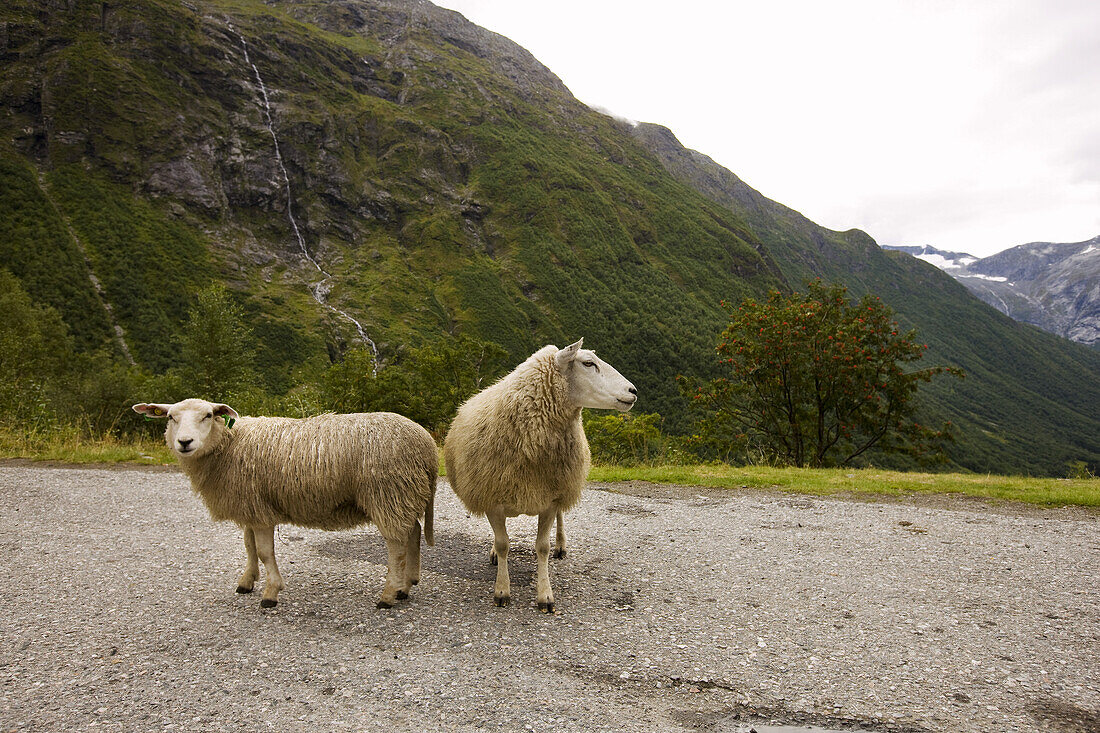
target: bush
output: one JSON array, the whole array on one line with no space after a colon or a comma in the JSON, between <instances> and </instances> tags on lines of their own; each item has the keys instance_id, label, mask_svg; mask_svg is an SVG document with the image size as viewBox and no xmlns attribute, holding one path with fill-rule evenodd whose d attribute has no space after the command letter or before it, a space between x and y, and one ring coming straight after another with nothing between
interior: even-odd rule
<instances>
[{"instance_id":1,"label":"bush","mask_svg":"<svg viewBox=\"0 0 1100 733\"><path fill-rule=\"evenodd\" d=\"M607 464L634 465L656 461L664 462L668 458L669 441L661 431L662 417L656 413L627 413L606 414L586 413L584 417L584 427L594 462Z\"/></svg>"}]
</instances>

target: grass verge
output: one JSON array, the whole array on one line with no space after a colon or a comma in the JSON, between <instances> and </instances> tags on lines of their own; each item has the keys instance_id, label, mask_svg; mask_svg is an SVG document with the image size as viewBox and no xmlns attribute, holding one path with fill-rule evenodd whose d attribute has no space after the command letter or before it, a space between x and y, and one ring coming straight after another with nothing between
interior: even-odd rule
<instances>
[{"instance_id":1,"label":"grass verge","mask_svg":"<svg viewBox=\"0 0 1100 733\"><path fill-rule=\"evenodd\" d=\"M1044 506L1079 506L1100 507L1100 478L1071 479L949 473L908 473L868 469L815 469L707 465L613 467L593 466L589 480L601 482L638 481L735 489L773 489L811 495L900 496L924 493L935 494L958 494L995 500L1015 501Z\"/></svg>"},{"instance_id":2,"label":"grass verge","mask_svg":"<svg viewBox=\"0 0 1100 733\"><path fill-rule=\"evenodd\" d=\"M54 461L81 464L104 463L129 463L147 465L157 465L175 462L163 441L144 438L121 439L111 436L93 439L84 436L77 430L52 430L47 433L29 432L18 432L0 428L0 459L22 458L37 461Z\"/></svg>"},{"instance_id":3,"label":"grass verge","mask_svg":"<svg viewBox=\"0 0 1100 733\"><path fill-rule=\"evenodd\" d=\"M627 466L593 465L589 480L608 483L634 481L732 489L766 489L813 495L900 496L919 494L958 494L984 499L1021 502L1042 506L1073 506L1100 507L1100 478L1055 478L946 473L913 473L866 469L814 469L697 464L689 465ZM110 437L90 439L74 429L53 430L47 433L21 432L0 428L0 459L18 458L79 464L102 463L125 463L145 465L173 464L175 460L160 439L139 438L123 439ZM445 476L445 467L440 450L440 476Z\"/></svg>"}]
</instances>

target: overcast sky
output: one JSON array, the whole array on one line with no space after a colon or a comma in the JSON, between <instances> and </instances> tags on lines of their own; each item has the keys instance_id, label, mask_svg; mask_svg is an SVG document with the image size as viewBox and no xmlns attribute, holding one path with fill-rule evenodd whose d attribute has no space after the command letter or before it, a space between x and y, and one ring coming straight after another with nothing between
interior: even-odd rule
<instances>
[{"instance_id":1,"label":"overcast sky","mask_svg":"<svg viewBox=\"0 0 1100 733\"><path fill-rule=\"evenodd\" d=\"M581 101L625 118L668 125L684 145L709 155L765 195L832 229L862 228L882 244L923 244L983 256L1030 241L1078 242L1100 234L1100 0L688 0L434 0L527 48L559 77Z\"/></svg>"}]
</instances>

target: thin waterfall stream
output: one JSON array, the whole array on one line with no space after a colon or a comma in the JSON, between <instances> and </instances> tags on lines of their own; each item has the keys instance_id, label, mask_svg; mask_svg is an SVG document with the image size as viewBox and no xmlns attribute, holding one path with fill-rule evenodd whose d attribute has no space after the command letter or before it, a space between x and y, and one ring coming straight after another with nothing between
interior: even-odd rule
<instances>
[{"instance_id":1,"label":"thin waterfall stream","mask_svg":"<svg viewBox=\"0 0 1100 733\"><path fill-rule=\"evenodd\" d=\"M327 299L332 287L332 275L326 272L315 259L311 256L293 211L293 197L288 173L281 152L280 142L276 133L267 89L259 70L255 63L251 60L246 39L228 20L226 26L239 40L245 62L252 70L256 86L259 90L264 123L273 141L275 158L285 192L287 215L303 258L311 264L323 278L308 285L312 297L321 306L342 317L354 325L361 341L370 347L373 357L373 369L376 376L378 368L378 352L376 344L367 334L359 321L346 312L328 303Z\"/></svg>"}]
</instances>

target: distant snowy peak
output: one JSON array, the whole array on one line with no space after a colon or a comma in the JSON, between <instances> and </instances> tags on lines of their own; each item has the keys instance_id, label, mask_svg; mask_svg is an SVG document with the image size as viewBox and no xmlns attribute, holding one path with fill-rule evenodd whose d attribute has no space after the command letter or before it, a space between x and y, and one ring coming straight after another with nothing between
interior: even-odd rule
<instances>
[{"instance_id":1,"label":"distant snowy peak","mask_svg":"<svg viewBox=\"0 0 1100 733\"><path fill-rule=\"evenodd\" d=\"M1036 242L1018 246L984 258L941 250L927 246L888 246L883 249L902 251L929 263L953 276L984 301L1011 317L1084 344L1100 349L1100 236L1087 241L1075 243Z\"/></svg>"},{"instance_id":2,"label":"distant snowy peak","mask_svg":"<svg viewBox=\"0 0 1100 733\"><path fill-rule=\"evenodd\" d=\"M977 262L979 258L969 254L952 252L938 249L927 246L883 246L883 249L893 250L905 252L917 258L930 263L942 270L948 271L967 268L972 263Z\"/></svg>"}]
</instances>

